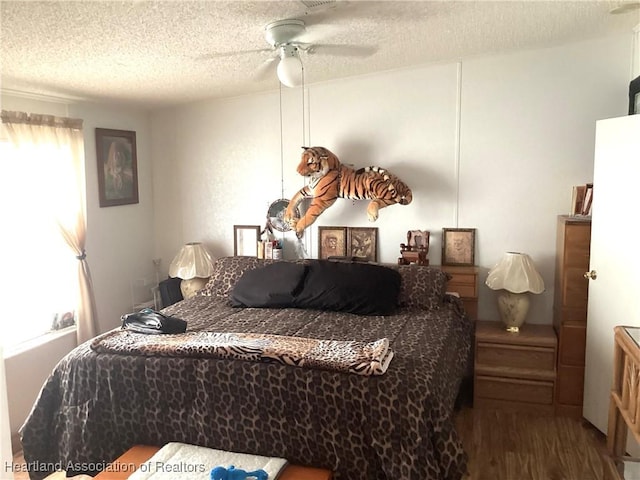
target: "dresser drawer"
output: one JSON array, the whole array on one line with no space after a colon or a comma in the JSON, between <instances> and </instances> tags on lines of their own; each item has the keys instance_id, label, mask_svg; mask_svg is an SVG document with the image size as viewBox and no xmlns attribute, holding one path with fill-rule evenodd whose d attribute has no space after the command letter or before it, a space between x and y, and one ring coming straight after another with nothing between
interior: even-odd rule
<instances>
[{"instance_id":1,"label":"dresser drawer","mask_svg":"<svg viewBox=\"0 0 640 480\"><path fill-rule=\"evenodd\" d=\"M472 298L476 296L476 290L474 286L466 285L453 284L449 283L447 287L447 292L454 292L458 293L460 297L465 298Z\"/></svg>"},{"instance_id":2,"label":"dresser drawer","mask_svg":"<svg viewBox=\"0 0 640 480\"><path fill-rule=\"evenodd\" d=\"M448 272L451 277L447 284L447 291L456 292L462 297L477 297L477 276L474 274L458 273L454 273Z\"/></svg>"},{"instance_id":3,"label":"dresser drawer","mask_svg":"<svg viewBox=\"0 0 640 480\"><path fill-rule=\"evenodd\" d=\"M477 398L482 398L498 400L504 400L538 404L553 405L553 397L554 383L551 382L484 376L477 375L475 380L474 389L474 393Z\"/></svg>"},{"instance_id":4,"label":"dresser drawer","mask_svg":"<svg viewBox=\"0 0 640 480\"><path fill-rule=\"evenodd\" d=\"M557 403L564 405L574 405L578 406L583 404L584 380L584 367L566 366L560 366L557 373L558 377L557 394Z\"/></svg>"},{"instance_id":5,"label":"dresser drawer","mask_svg":"<svg viewBox=\"0 0 640 480\"><path fill-rule=\"evenodd\" d=\"M515 345L482 342L477 344L476 359L476 365L481 365L491 367L507 367L511 369L533 369L554 371L555 367L555 348Z\"/></svg>"},{"instance_id":6,"label":"dresser drawer","mask_svg":"<svg viewBox=\"0 0 640 480\"><path fill-rule=\"evenodd\" d=\"M579 308L587 305L588 297L588 279L584 278L584 273L588 270L584 268L566 268L564 277L561 282L562 304L563 307L570 307Z\"/></svg>"},{"instance_id":7,"label":"dresser drawer","mask_svg":"<svg viewBox=\"0 0 640 480\"><path fill-rule=\"evenodd\" d=\"M564 308L560 308L556 310L557 320L557 324L572 323L579 323L586 324L587 320L587 308L586 303L580 307Z\"/></svg>"},{"instance_id":8,"label":"dresser drawer","mask_svg":"<svg viewBox=\"0 0 640 480\"><path fill-rule=\"evenodd\" d=\"M560 329L559 365L584 366L585 362L586 338L586 326L580 325L563 325Z\"/></svg>"},{"instance_id":9,"label":"dresser drawer","mask_svg":"<svg viewBox=\"0 0 640 480\"><path fill-rule=\"evenodd\" d=\"M574 249L569 247L565 252L565 267L577 267L586 269L589 265L590 259L590 246L588 242L585 244L581 244Z\"/></svg>"},{"instance_id":10,"label":"dresser drawer","mask_svg":"<svg viewBox=\"0 0 640 480\"><path fill-rule=\"evenodd\" d=\"M448 271L448 272L451 277L449 284L471 285L475 287L476 283L476 275L474 274L460 273Z\"/></svg>"},{"instance_id":11,"label":"dresser drawer","mask_svg":"<svg viewBox=\"0 0 640 480\"><path fill-rule=\"evenodd\" d=\"M584 268L589 265L591 229L591 222L578 225L572 225L565 229L564 242L564 264L567 266L576 266Z\"/></svg>"}]
</instances>

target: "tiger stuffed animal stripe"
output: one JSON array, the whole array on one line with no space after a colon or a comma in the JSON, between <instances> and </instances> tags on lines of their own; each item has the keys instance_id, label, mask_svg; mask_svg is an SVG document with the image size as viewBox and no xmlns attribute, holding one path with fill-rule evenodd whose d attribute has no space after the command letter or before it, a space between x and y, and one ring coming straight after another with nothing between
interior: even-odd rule
<instances>
[{"instance_id":1,"label":"tiger stuffed animal stripe","mask_svg":"<svg viewBox=\"0 0 640 480\"><path fill-rule=\"evenodd\" d=\"M311 179L310 184L304 187L295 194L287 207L284 218L296 231L297 236L301 237L304 230L314 222L320 214L335 202L337 198L358 199L371 199L367 209L367 214L370 221L377 221L379 209L395 204L408 205L412 200L412 193L410 188L396 176L384 169L377 167L367 167L356 170L341 164L337 156L324 147L304 147L301 161L297 168L298 173ZM294 213L298 205L305 197L313 199L303 217L296 221Z\"/></svg>"}]
</instances>

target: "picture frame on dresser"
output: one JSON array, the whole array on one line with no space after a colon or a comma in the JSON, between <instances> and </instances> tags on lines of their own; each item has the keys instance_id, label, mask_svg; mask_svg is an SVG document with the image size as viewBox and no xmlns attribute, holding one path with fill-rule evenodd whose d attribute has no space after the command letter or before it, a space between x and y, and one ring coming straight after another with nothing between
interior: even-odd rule
<instances>
[{"instance_id":1,"label":"picture frame on dresser","mask_svg":"<svg viewBox=\"0 0 640 480\"><path fill-rule=\"evenodd\" d=\"M442 256L441 261L442 265L461 266L473 266L475 263L475 240L476 228L443 228L442 239Z\"/></svg>"},{"instance_id":2,"label":"picture frame on dresser","mask_svg":"<svg viewBox=\"0 0 640 480\"><path fill-rule=\"evenodd\" d=\"M96 128L95 133L99 199L99 207L107 207L139 203L136 140L136 131Z\"/></svg>"},{"instance_id":3,"label":"picture frame on dresser","mask_svg":"<svg viewBox=\"0 0 640 480\"><path fill-rule=\"evenodd\" d=\"M260 226L256 225L234 225L234 256L250 256L254 257L258 256L258 243L260 235Z\"/></svg>"},{"instance_id":4,"label":"picture frame on dresser","mask_svg":"<svg viewBox=\"0 0 640 480\"><path fill-rule=\"evenodd\" d=\"M345 257L347 254L347 227L335 226L318 226L318 259L327 259L330 257Z\"/></svg>"},{"instance_id":5,"label":"picture frame on dresser","mask_svg":"<svg viewBox=\"0 0 640 480\"><path fill-rule=\"evenodd\" d=\"M347 255L352 257L363 258L370 262L377 262L377 238L378 228L374 227L350 227L348 230L348 239L347 243L348 247Z\"/></svg>"}]
</instances>

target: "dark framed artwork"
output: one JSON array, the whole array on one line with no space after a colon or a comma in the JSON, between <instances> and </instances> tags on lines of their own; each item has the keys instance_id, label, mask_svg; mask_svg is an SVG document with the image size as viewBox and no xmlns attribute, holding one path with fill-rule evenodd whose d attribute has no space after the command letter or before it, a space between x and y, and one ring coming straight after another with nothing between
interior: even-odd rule
<instances>
[{"instance_id":1,"label":"dark framed artwork","mask_svg":"<svg viewBox=\"0 0 640 480\"><path fill-rule=\"evenodd\" d=\"M251 256L255 257L258 256L258 243L260 236L260 226L256 225L234 225L234 256Z\"/></svg>"},{"instance_id":2,"label":"dark framed artwork","mask_svg":"<svg viewBox=\"0 0 640 480\"><path fill-rule=\"evenodd\" d=\"M630 82L629 89L629 115L640 114L640 76Z\"/></svg>"},{"instance_id":3,"label":"dark framed artwork","mask_svg":"<svg viewBox=\"0 0 640 480\"><path fill-rule=\"evenodd\" d=\"M473 266L475 261L475 229L463 228L443 228L442 245L442 257L441 261L442 265Z\"/></svg>"},{"instance_id":4,"label":"dark framed artwork","mask_svg":"<svg viewBox=\"0 0 640 480\"><path fill-rule=\"evenodd\" d=\"M377 262L377 240L378 228L362 227L350 227L348 230L348 247L347 256L361 258L366 258L367 261L372 262Z\"/></svg>"},{"instance_id":5,"label":"dark framed artwork","mask_svg":"<svg viewBox=\"0 0 640 480\"><path fill-rule=\"evenodd\" d=\"M139 203L138 189L136 141L136 131L131 131L95 128L98 175L98 182L100 207L105 207Z\"/></svg>"},{"instance_id":6,"label":"dark framed artwork","mask_svg":"<svg viewBox=\"0 0 640 480\"><path fill-rule=\"evenodd\" d=\"M347 227L321 226L318 229L318 259L327 259L330 257L345 257L347 254Z\"/></svg>"}]
</instances>

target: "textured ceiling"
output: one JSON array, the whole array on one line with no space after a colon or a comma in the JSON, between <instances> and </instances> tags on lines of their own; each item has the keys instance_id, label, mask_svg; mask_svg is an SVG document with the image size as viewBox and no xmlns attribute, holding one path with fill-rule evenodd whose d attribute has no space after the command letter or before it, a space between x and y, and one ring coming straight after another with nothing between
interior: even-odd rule
<instances>
[{"instance_id":1,"label":"textured ceiling","mask_svg":"<svg viewBox=\"0 0 640 480\"><path fill-rule=\"evenodd\" d=\"M2 0L0 15L2 89L9 92L16 91L102 101L116 101L150 109L213 97L231 96L279 88L274 69L260 79L256 74L272 53L254 51L270 47L264 39L264 26L273 21L288 18L304 19L308 30L300 40L316 43L376 47L375 53L366 57L334 55L332 49L301 54L307 83L436 62L453 61L480 55L549 46L621 32L629 32L640 23L640 9L614 15L608 12L621 4L617 1L341 1L327 7L308 7L299 1L111 1L43 2ZM235 55L212 55L253 50Z\"/></svg>"}]
</instances>

